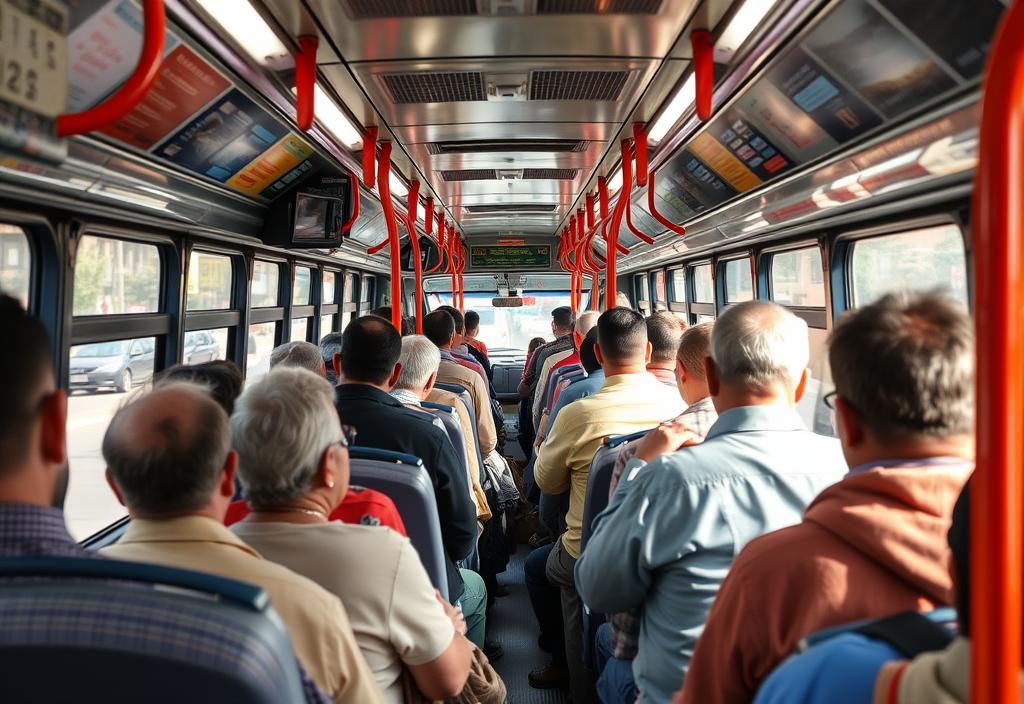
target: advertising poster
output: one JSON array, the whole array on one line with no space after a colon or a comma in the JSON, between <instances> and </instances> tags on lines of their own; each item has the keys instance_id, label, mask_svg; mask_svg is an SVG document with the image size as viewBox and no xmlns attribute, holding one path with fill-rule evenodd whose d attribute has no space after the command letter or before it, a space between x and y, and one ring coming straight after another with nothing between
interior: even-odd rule
<instances>
[{"instance_id":1,"label":"advertising poster","mask_svg":"<svg viewBox=\"0 0 1024 704\"><path fill-rule=\"evenodd\" d=\"M304 161L294 168L283 175L282 177L260 192L261 196L269 199L273 199L314 170L314 163L312 158ZM359 220L363 220L361 214Z\"/></svg>"},{"instance_id":2,"label":"advertising poster","mask_svg":"<svg viewBox=\"0 0 1024 704\"><path fill-rule=\"evenodd\" d=\"M801 109L809 115L832 137L839 143L843 143L881 124L882 118L857 96L829 74L822 66L799 47L793 47L768 75L768 80Z\"/></svg>"},{"instance_id":3,"label":"advertising poster","mask_svg":"<svg viewBox=\"0 0 1024 704\"><path fill-rule=\"evenodd\" d=\"M778 145L780 152L786 154L797 163L809 161L835 148L839 144L818 125L810 115L801 109L768 80L762 79L755 82L753 86L742 94L736 103L736 110L731 110L768 143Z\"/></svg>"},{"instance_id":4,"label":"advertising poster","mask_svg":"<svg viewBox=\"0 0 1024 704\"><path fill-rule=\"evenodd\" d=\"M743 193L757 187L763 182L732 153L709 133L705 130L693 140L689 147L712 171L726 181L739 193Z\"/></svg>"},{"instance_id":5,"label":"advertising poster","mask_svg":"<svg viewBox=\"0 0 1024 704\"><path fill-rule=\"evenodd\" d=\"M823 63L886 116L895 117L957 86L953 78L935 62L933 58L910 37L894 26L864 0L847 0L830 13L805 39L803 45Z\"/></svg>"},{"instance_id":6,"label":"advertising poster","mask_svg":"<svg viewBox=\"0 0 1024 704\"><path fill-rule=\"evenodd\" d=\"M787 156L749 121L735 109L728 109L712 123L708 131L739 160L743 166L764 182L784 172L793 165L792 160Z\"/></svg>"},{"instance_id":7,"label":"advertising poster","mask_svg":"<svg viewBox=\"0 0 1024 704\"><path fill-rule=\"evenodd\" d=\"M888 11L916 35L964 79L974 79L981 75L992 38L999 20L1006 7L998 0L976 0L958 5L956 10L939 3L923 3L916 0L878 0L879 5Z\"/></svg>"},{"instance_id":8,"label":"advertising poster","mask_svg":"<svg viewBox=\"0 0 1024 704\"><path fill-rule=\"evenodd\" d=\"M682 222L709 208L715 207L738 193L710 169L688 149L682 149L657 176L655 195L664 203L657 203L659 210L664 210L663 215L675 222Z\"/></svg>"},{"instance_id":9,"label":"advertising poster","mask_svg":"<svg viewBox=\"0 0 1024 704\"><path fill-rule=\"evenodd\" d=\"M270 148L240 170L225 183L232 188L248 195L259 195L274 183L293 170L313 154L313 149L295 134L289 133Z\"/></svg>"},{"instance_id":10,"label":"advertising poster","mask_svg":"<svg viewBox=\"0 0 1024 704\"><path fill-rule=\"evenodd\" d=\"M232 89L154 150L155 155L187 169L223 183L243 169L288 133L286 129L237 89Z\"/></svg>"}]
</instances>

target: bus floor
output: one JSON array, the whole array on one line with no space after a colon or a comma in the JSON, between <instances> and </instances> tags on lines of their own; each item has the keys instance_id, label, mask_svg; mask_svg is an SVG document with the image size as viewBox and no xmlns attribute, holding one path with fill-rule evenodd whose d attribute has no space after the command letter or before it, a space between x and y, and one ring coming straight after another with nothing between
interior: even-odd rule
<instances>
[{"instance_id":1,"label":"bus floor","mask_svg":"<svg viewBox=\"0 0 1024 704\"><path fill-rule=\"evenodd\" d=\"M506 571L498 576L498 581L508 589L510 595L497 599L488 616L488 636L500 643L504 650L504 656L494 663L494 668L506 683L509 704L565 704L569 699L559 690L541 690L530 688L527 675L531 670L543 667L549 660L548 654L541 650L537 643L538 633L525 582L524 564L531 548L520 544L516 554L511 557Z\"/></svg>"}]
</instances>

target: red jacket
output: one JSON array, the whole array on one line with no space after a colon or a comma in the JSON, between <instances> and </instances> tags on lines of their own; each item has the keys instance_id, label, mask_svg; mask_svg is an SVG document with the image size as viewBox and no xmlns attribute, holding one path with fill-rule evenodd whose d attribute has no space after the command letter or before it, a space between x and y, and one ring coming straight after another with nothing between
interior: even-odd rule
<instances>
[{"instance_id":1,"label":"red jacket","mask_svg":"<svg viewBox=\"0 0 1024 704\"><path fill-rule=\"evenodd\" d=\"M370 489L351 485L342 502L330 515L330 520L338 520L347 524L377 525L389 527L403 536L407 536L406 529L394 503L386 494ZM243 519L251 512L244 499L230 503L224 523L229 526Z\"/></svg>"}]
</instances>

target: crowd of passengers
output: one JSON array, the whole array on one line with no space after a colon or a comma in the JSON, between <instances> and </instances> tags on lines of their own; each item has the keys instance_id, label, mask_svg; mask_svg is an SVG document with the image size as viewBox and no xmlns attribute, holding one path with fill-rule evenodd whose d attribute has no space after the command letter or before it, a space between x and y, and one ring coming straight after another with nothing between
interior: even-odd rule
<instances>
[{"instance_id":1,"label":"crowd of passengers","mask_svg":"<svg viewBox=\"0 0 1024 704\"><path fill-rule=\"evenodd\" d=\"M888 295L840 318L829 340L828 356L835 390L823 399L834 411L838 440L808 432L795 408L811 384L807 324L785 308L761 300L730 306L715 322L686 327L671 313L644 316L624 306L596 312L552 311L552 341L532 343L520 385L519 440L530 460L523 473L503 456L504 415L491 386L487 346L477 336L480 316L445 306L423 318L423 336L391 326L389 309L377 310L315 344L292 341L273 350L269 374L247 384L229 361L170 368L116 411L102 442L108 482L132 519L120 541L94 554L68 536L61 507L67 486L66 393L55 384L46 332L15 300L0 296L0 328L21 344L0 347L3 418L0 428L0 557L48 555L158 563L234 578L263 588L287 628L300 667L307 701L364 702L443 700L502 702L507 691L487 661L501 657L501 647L487 638L487 608L505 590L496 579L509 555L508 515L524 498L537 505L539 520L526 563L527 588L550 664L528 676L534 688L566 688L575 704L630 702L891 703L968 701L968 479L973 468L973 344L971 323L960 304L932 292ZM420 457L433 484L447 569L448 599L434 589L392 501L382 494L350 485L348 446L356 444ZM959 634L942 650L927 652L883 626L849 629L792 658L802 640L827 628L899 615L897 630L927 629L932 621L914 614L956 604ZM605 439L654 429L617 449L606 509L584 527L591 463ZM463 433L450 435L434 406L451 407ZM590 644L590 624L597 613L607 617Z\"/></svg>"}]
</instances>

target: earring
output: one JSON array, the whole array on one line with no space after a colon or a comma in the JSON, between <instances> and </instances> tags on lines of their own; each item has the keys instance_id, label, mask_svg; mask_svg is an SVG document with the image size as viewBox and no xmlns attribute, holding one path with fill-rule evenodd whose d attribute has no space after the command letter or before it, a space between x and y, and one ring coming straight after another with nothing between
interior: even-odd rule
<instances>
[{"instance_id":1,"label":"earring","mask_svg":"<svg viewBox=\"0 0 1024 704\"><path fill-rule=\"evenodd\" d=\"M330 480L328 480L327 483L328 488L334 488L335 484L334 480L332 479Z\"/></svg>"}]
</instances>

